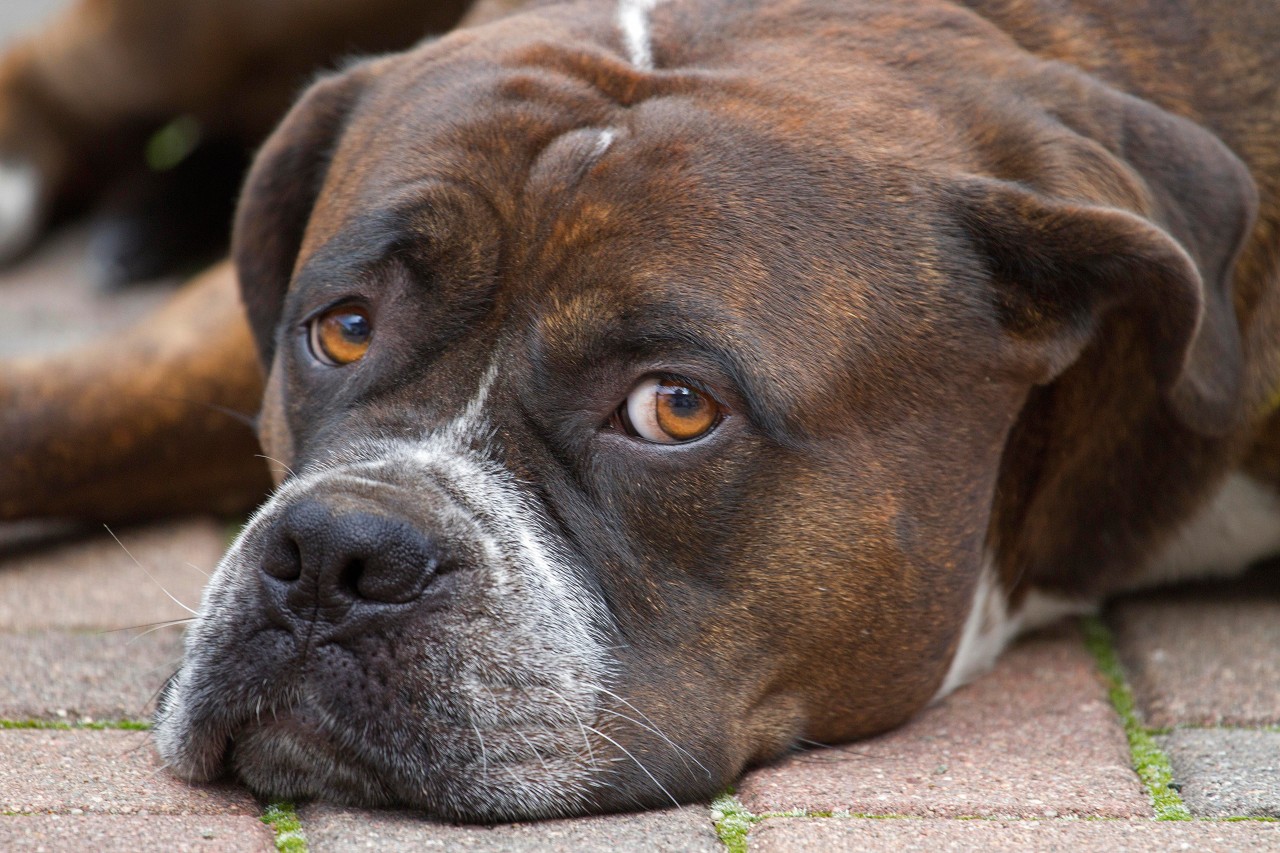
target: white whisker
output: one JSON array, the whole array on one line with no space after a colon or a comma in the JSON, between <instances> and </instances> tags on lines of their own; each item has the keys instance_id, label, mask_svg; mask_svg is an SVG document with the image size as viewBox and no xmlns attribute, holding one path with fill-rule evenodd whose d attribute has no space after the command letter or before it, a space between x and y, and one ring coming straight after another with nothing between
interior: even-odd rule
<instances>
[{"instance_id":1,"label":"white whisker","mask_svg":"<svg viewBox=\"0 0 1280 853\"><path fill-rule=\"evenodd\" d=\"M679 757L687 769L691 769L688 761L692 761L711 779L712 773L695 757L686 749L675 742L660 730L645 724L627 715L603 707L600 711L629 722L641 729L651 732L669 744Z\"/></svg>"},{"instance_id":2,"label":"white whisker","mask_svg":"<svg viewBox=\"0 0 1280 853\"><path fill-rule=\"evenodd\" d=\"M581 718L577 711L569 700L557 691L548 687L547 689L567 706L572 714L580 729L586 749L589 763L594 766L596 762L595 756L585 727Z\"/></svg>"},{"instance_id":3,"label":"white whisker","mask_svg":"<svg viewBox=\"0 0 1280 853\"><path fill-rule=\"evenodd\" d=\"M278 465L292 477L296 477L295 473L288 465L273 457L262 454L255 454L255 458L260 458Z\"/></svg>"},{"instance_id":4,"label":"white whisker","mask_svg":"<svg viewBox=\"0 0 1280 853\"><path fill-rule=\"evenodd\" d=\"M612 744L627 756L655 785L663 794L675 804L677 808L682 810L681 804L634 755L615 740L594 727L588 726L587 729Z\"/></svg>"},{"instance_id":5,"label":"white whisker","mask_svg":"<svg viewBox=\"0 0 1280 853\"><path fill-rule=\"evenodd\" d=\"M183 618L156 624L151 626L141 633L131 637L126 645L130 645L151 633L169 627L190 624L196 620L193 618Z\"/></svg>"},{"instance_id":6,"label":"white whisker","mask_svg":"<svg viewBox=\"0 0 1280 853\"><path fill-rule=\"evenodd\" d=\"M525 734L519 730L513 729L511 730L527 745L539 762L544 772L549 778L553 775L544 760L541 754Z\"/></svg>"},{"instance_id":7,"label":"white whisker","mask_svg":"<svg viewBox=\"0 0 1280 853\"><path fill-rule=\"evenodd\" d=\"M614 692L600 685L590 685L591 688L608 696L625 705L645 720L648 725L616 711L605 711L628 721L657 735L667 742L674 750L691 760L712 779L713 775L709 769L704 765L689 751L675 742L663 732L652 719L632 703Z\"/></svg>"},{"instance_id":8,"label":"white whisker","mask_svg":"<svg viewBox=\"0 0 1280 853\"><path fill-rule=\"evenodd\" d=\"M198 612L183 603L169 592L150 571L146 569L128 549L110 528L109 526L104 524L106 530L131 559L161 590L168 597L176 604L193 616L199 616Z\"/></svg>"},{"instance_id":9,"label":"white whisker","mask_svg":"<svg viewBox=\"0 0 1280 853\"><path fill-rule=\"evenodd\" d=\"M487 751L484 740L479 728L474 721L470 721L471 726L476 735L481 752L482 764L482 774L488 776L488 762Z\"/></svg>"},{"instance_id":10,"label":"white whisker","mask_svg":"<svg viewBox=\"0 0 1280 853\"><path fill-rule=\"evenodd\" d=\"M190 562L185 562L186 566L194 570L205 577L209 577L209 573Z\"/></svg>"}]
</instances>

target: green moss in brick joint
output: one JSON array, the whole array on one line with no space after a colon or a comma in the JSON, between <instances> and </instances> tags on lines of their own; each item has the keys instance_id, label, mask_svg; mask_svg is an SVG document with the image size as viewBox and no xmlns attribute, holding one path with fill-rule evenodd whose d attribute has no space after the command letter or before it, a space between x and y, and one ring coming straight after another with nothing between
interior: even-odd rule
<instances>
[{"instance_id":1,"label":"green moss in brick joint","mask_svg":"<svg viewBox=\"0 0 1280 853\"><path fill-rule=\"evenodd\" d=\"M282 802L273 804L266 809L261 818L262 822L271 827L275 833L275 848L282 853L306 853L308 848L301 822L292 803Z\"/></svg>"},{"instance_id":2,"label":"green moss in brick joint","mask_svg":"<svg viewBox=\"0 0 1280 853\"><path fill-rule=\"evenodd\" d=\"M747 837L752 826L761 819L754 815L729 791L716 798L711 805L711 815L718 837L730 853L744 853L747 849Z\"/></svg>"},{"instance_id":3,"label":"green moss in brick joint","mask_svg":"<svg viewBox=\"0 0 1280 853\"><path fill-rule=\"evenodd\" d=\"M0 730L90 730L94 731L113 730L136 731L149 731L152 725L148 722L132 720L101 721L74 723L70 722L29 719L25 720L6 720L0 719Z\"/></svg>"},{"instance_id":4,"label":"green moss in brick joint","mask_svg":"<svg viewBox=\"0 0 1280 853\"><path fill-rule=\"evenodd\" d=\"M738 800L732 789L717 797L711 804L711 818L715 826L718 837L730 853L744 853L747 849L747 838L753 826L768 820L801 818L820 819L912 820L914 816L895 814L868 814L843 811L813 811L801 809L754 814Z\"/></svg>"},{"instance_id":5,"label":"green moss in brick joint","mask_svg":"<svg viewBox=\"0 0 1280 853\"><path fill-rule=\"evenodd\" d=\"M1144 727L1138 718L1134 700L1115 652L1111 633L1097 616L1091 616L1081 620L1087 645L1107 683L1110 700L1121 720L1128 740L1133 768L1149 791L1157 820L1191 820L1192 816L1174 786L1172 767L1169 758L1160 748L1154 738L1155 730Z\"/></svg>"}]
</instances>

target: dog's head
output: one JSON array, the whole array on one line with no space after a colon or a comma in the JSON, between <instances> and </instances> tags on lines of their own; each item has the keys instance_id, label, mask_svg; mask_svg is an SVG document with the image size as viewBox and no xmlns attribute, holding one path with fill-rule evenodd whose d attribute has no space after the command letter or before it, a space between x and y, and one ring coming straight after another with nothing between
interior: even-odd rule
<instances>
[{"instance_id":1,"label":"dog's head","mask_svg":"<svg viewBox=\"0 0 1280 853\"><path fill-rule=\"evenodd\" d=\"M443 816L488 819L625 808L712 795L744 768L801 742L844 740L895 726L935 695L949 670L1000 520L993 511L1011 436L1033 389L1124 350L1126 393L1170 430L1213 432L1232 420L1240 355L1226 272L1250 217L1247 178L1222 146L1189 124L1057 67L1035 80L1030 59L957 60L954 46L921 19L879 23L832 17L820 38L804 16L719 8L714 27L673 5L648 22L643 45L611 9L551 8L360 65L313 87L259 156L240 211L235 250L249 315L270 374L261 430L267 453L291 468L277 493L249 524L211 581L182 666L162 696L155 737L180 774L207 779L230 767L264 794L412 805ZM1190 173L1197 208L1166 191L1161 168ZM1047 89L1094 98L1074 113L1044 107ZM989 39L984 24L955 14L950 38Z\"/></svg>"}]
</instances>

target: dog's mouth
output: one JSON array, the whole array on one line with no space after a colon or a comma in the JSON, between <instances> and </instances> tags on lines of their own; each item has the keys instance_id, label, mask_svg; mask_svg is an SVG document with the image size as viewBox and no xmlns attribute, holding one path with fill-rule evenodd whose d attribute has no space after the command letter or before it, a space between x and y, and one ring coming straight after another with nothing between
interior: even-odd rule
<instances>
[{"instance_id":1,"label":"dog's mouth","mask_svg":"<svg viewBox=\"0 0 1280 853\"><path fill-rule=\"evenodd\" d=\"M198 720L182 719L183 733L178 753L169 755L172 769L191 782L208 782L234 775L257 795L266 799L299 801L321 799L350 805L385 806L405 799L394 790L387 758L370 755L369 743L352 733L358 731L349 719L345 726L324 710L322 701L303 690L288 690L292 698L287 702L264 695L236 709L225 704ZM161 728L172 725L171 715L186 713L182 705L175 701L175 682L182 676L181 670L170 679L161 695L157 719Z\"/></svg>"},{"instance_id":2,"label":"dog's mouth","mask_svg":"<svg viewBox=\"0 0 1280 853\"><path fill-rule=\"evenodd\" d=\"M248 685L257 679L237 680L222 675L217 687L239 697L236 702L196 704L179 699L178 687L167 687L157 712L156 742L175 773L194 783L236 778L263 800L318 801L365 807L405 806L450 819L490 819L570 813L582 810L592 776L609 766L595 763L592 750L602 757L609 744L598 739L588 742L583 724L595 731L596 713L589 707L574 708L562 703L558 689L529 685L512 692L521 698L504 697L501 686L446 686L418 701L405 701L407 686L386 698L380 714L368 704L357 712L343 706L345 695L324 685L324 678L302 676L256 695ZM170 682L174 685L185 676L181 670ZM193 689L189 683L181 687L189 697Z\"/></svg>"},{"instance_id":3,"label":"dog's mouth","mask_svg":"<svg viewBox=\"0 0 1280 853\"><path fill-rule=\"evenodd\" d=\"M337 803L370 806L389 806L399 799L383 772L359 760L359 751L335 737L315 710L305 705L290 709L287 713L272 713L269 719L249 721L230 738L226 751L226 766L256 794L264 798L298 801L322 798Z\"/></svg>"}]
</instances>

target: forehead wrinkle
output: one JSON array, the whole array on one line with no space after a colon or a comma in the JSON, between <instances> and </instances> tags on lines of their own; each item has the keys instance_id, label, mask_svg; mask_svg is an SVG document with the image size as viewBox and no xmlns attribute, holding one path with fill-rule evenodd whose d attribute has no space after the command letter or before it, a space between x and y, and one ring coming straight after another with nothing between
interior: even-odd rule
<instances>
[{"instance_id":1,"label":"forehead wrinkle","mask_svg":"<svg viewBox=\"0 0 1280 853\"><path fill-rule=\"evenodd\" d=\"M575 193L590 170L611 147L619 132L612 128L578 127L563 132L549 142L534 160L525 181L524 197L559 193L567 201Z\"/></svg>"},{"instance_id":2,"label":"forehead wrinkle","mask_svg":"<svg viewBox=\"0 0 1280 853\"><path fill-rule=\"evenodd\" d=\"M528 257L543 267L557 268L567 260L568 249L581 249L583 240L594 240L607 232L607 224L612 215L613 206L596 199L584 197L580 191L587 176L610 149L620 134L617 129L589 127L570 130L556 137L538 156L529 171L522 194L523 214L531 224L525 231L532 235L527 247ZM550 259L557 254L562 255L558 262Z\"/></svg>"}]
</instances>

